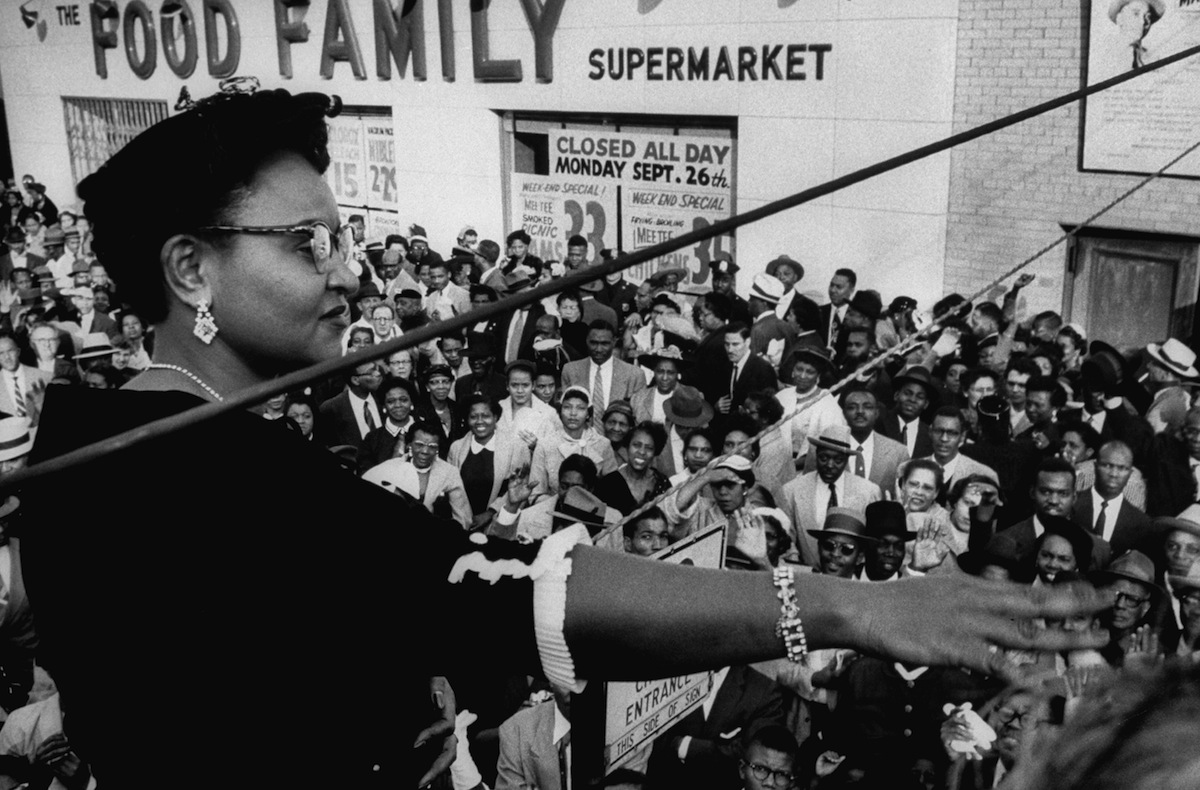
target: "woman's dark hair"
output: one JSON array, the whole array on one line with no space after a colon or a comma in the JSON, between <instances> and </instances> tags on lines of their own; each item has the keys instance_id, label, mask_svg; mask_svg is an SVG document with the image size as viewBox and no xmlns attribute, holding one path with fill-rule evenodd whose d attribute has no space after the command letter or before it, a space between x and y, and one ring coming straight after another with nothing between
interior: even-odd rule
<instances>
[{"instance_id":1,"label":"woman's dark hair","mask_svg":"<svg viewBox=\"0 0 1200 790\"><path fill-rule=\"evenodd\" d=\"M983 483L994 487L999 491L999 484L995 479L987 475L976 473L962 477L956 480L950 488L947 497L948 505L955 506L965 493L968 486Z\"/></svg>"},{"instance_id":2,"label":"woman's dark hair","mask_svg":"<svg viewBox=\"0 0 1200 790\"><path fill-rule=\"evenodd\" d=\"M568 288L559 293L556 298L556 302L560 307L565 300L572 300L578 305L582 305L582 297L579 291L573 288Z\"/></svg>"},{"instance_id":3,"label":"woman's dark hair","mask_svg":"<svg viewBox=\"0 0 1200 790\"><path fill-rule=\"evenodd\" d=\"M758 420L764 428L781 420L784 414L783 408L775 394L769 390L762 390L750 393L746 397L746 401L753 400L759 405L759 415Z\"/></svg>"},{"instance_id":4,"label":"woman's dark hair","mask_svg":"<svg viewBox=\"0 0 1200 790\"><path fill-rule=\"evenodd\" d=\"M409 380L393 376L386 376L377 391L381 405L386 398L389 391L395 389L403 389L409 396L415 410L419 400L419 396L416 386Z\"/></svg>"},{"instance_id":5,"label":"woman's dark hair","mask_svg":"<svg viewBox=\"0 0 1200 790\"><path fill-rule=\"evenodd\" d=\"M720 447L714 445L714 451L719 455L723 454L723 443L730 433L737 431L744 433L749 437L753 437L758 433L759 429L756 422L748 416L743 414L731 414L726 418ZM751 446L751 450L754 460L758 459L761 453L760 441L755 440Z\"/></svg>"},{"instance_id":6,"label":"woman's dark hair","mask_svg":"<svg viewBox=\"0 0 1200 790\"><path fill-rule=\"evenodd\" d=\"M666 518L662 510L657 507L652 507L624 524L623 529L624 537L632 539L636 533L638 525L645 521L658 520L666 522Z\"/></svg>"},{"instance_id":7,"label":"woman's dark hair","mask_svg":"<svg viewBox=\"0 0 1200 790\"><path fill-rule=\"evenodd\" d=\"M370 327L359 326L351 329L349 336L349 342L352 344L356 335L365 334L369 336L370 344L373 345L375 340L374 330Z\"/></svg>"},{"instance_id":8,"label":"woman's dark hair","mask_svg":"<svg viewBox=\"0 0 1200 790\"><path fill-rule=\"evenodd\" d=\"M487 406L495 418L499 419L502 413L502 408L499 402L495 399L487 395L476 393L465 398L460 405L461 414L465 417L469 415L472 408L476 405L482 404Z\"/></svg>"},{"instance_id":9,"label":"woman's dark hair","mask_svg":"<svg viewBox=\"0 0 1200 790\"><path fill-rule=\"evenodd\" d=\"M655 448L655 455L661 454L666 446L668 437L665 429L661 424L650 421L643 421L632 428L629 434L630 441L635 433L639 432L647 434L651 439Z\"/></svg>"},{"instance_id":10,"label":"woman's dark hair","mask_svg":"<svg viewBox=\"0 0 1200 790\"><path fill-rule=\"evenodd\" d=\"M443 435L439 429L429 421L417 419L407 430L405 436L405 440L407 444L411 444L415 440L416 433L421 432L431 435L436 438L440 446Z\"/></svg>"},{"instance_id":11,"label":"woman's dark hair","mask_svg":"<svg viewBox=\"0 0 1200 790\"><path fill-rule=\"evenodd\" d=\"M287 411L294 405L302 405L306 406L310 409L313 419L313 427L311 432L314 441L321 441L321 416L315 400L309 395L302 391L296 391L287 393L284 406L284 410L285 418L290 420L292 418L286 418Z\"/></svg>"},{"instance_id":12,"label":"woman's dark hair","mask_svg":"<svg viewBox=\"0 0 1200 790\"><path fill-rule=\"evenodd\" d=\"M329 165L327 117L335 116L341 109L340 99L315 92L293 96L284 90L267 90L249 94L221 95L147 129L78 186L77 191L93 229L92 248L121 287L123 297L150 324L158 324L167 316L168 304L160 254L165 241L178 234L193 233L203 225L236 223L233 214L261 164L275 154L290 152L301 156L322 175ZM130 221L130 206L138 206L136 221Z\"/></svg>"},{"instance_id":13,"label":"woman's dark hair","mask_svg":"<svg viewBox=\"0 0 1200 790\"><path fill-rule=\"evenodd\" d=\"M564 459L558 473L560 481L564 473L574 472L580 474L584 481L583 485L586 490L591 491L595 488L599 474L595 462L587 456L580 454L574 454Z\"/></svg>"}]
</instances>

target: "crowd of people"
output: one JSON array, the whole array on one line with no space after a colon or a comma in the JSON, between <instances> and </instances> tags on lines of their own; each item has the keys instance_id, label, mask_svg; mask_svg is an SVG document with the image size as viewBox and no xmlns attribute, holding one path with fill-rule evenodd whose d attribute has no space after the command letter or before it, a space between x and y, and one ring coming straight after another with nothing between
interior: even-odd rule
<instances>
[{"instance_id":1,"label":"crowd of people","mask_svg":"<svg viewBox=\"0 0 1200 790\"><path fill-rule=\"evenodd\" d=\"M639 284L613 274L351 369L345 376L271 399L255 411L335 455L346 469L473 532L523 543L581 522L599 546L652 558L687 537L721 528L730 569L771 570L783 567L874 583L927 574L967 574L1043 587L1078 581L1114 588L1116 604L1100 617L1041 622L1043 629L1107 630L1109 644L1099 651L1009 654L1029 682L1019 689L963 668L913 666L844 649L815 650L804 660L726 667L715 673L708 699L608 780L648 788L995 786L1036 739L1062 725L1086 687L1128 664L1193 661L1200 647L1200 406L1192 406L1197 353L1173 337L1138 349L1116 349L1052 312L1022 315L1019 277L1000 304L951 295L927 307L902 294L887 302L851 269L838 269L821 299L812 299L801 262L783 254L739 284L740 265L726 254L699 287L686 269L662 268ZM29 176L8 188L0 224L0 477L22 467L36 436L47 386L117 389L145 371L154 360L154 330L130 307L94 253L86 215L59 209ZM517 229L500 244L465 226L443 256L418 225L407 234L367 239L363 217L352 214L338 238L359 281L342 347L347 355L490 304L594 263L586 238L572 237L563 262L536 258L527 232ZM0 674L0 786L90 787L95 782L64 736L54 680L36 664L37 633L21 581L18 497L0 506ZM564 787L562 749L570 740L570 697L538 677L451 677L459 707L459 752L451 774L455 788ZM994 737L966 758L967 710L981 711ZM915 337L911 349L876 359Z\"/></svg>"}]
</instances>

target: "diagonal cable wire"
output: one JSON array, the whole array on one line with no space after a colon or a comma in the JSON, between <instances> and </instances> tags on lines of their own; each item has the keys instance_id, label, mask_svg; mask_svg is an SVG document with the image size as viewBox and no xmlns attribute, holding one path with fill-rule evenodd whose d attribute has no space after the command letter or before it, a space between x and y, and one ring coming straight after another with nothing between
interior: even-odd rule
<instances>
[{"instance_id":1,"label":"diagonal cable wire","mask_svg":"<svg viewBox=\"0 0 1200 790\"><path fill-rule=\"evenodd\" d=\"M572 272L565 276L442 322L433 323L385 343L365 348L353 354L325 361L234 393L221 402L211 402L149 423L14 472L0 480L0 496L31 481L253 405L362 364L426 342L519 309L563 291L704 241L898 168L1016 124L1200 54L1199 44L1135 69L903 153L755 208L615 259Z\"/></svg>"},{"instance_id":2,"label":"diagonal cable wire","mask_svg":"<svg viewBox=\"0 0 1200 790\"><path fill-rule=\"evenodd\" d=\"M1200 148L1200 139L1154 172L1146 176L1069 231L1064 233L978 290L963 302L938 316L926 327L896 346L877 356L830 387L830 392L835 393L857 380L863 380L864 374L871 372L897 356L906 355L920 345L949 319L955 317L992 289L1091 225L1101 217L1161 176L1170 168ZM782 430L793 419L814 406L819 401L815 400L791 410L778 421L738 444L730 453L715 457L696 474L701 474L710 470L726 459L751 446L776 430ZM694 479L695 476L669 489L624 517L616 524L597 534L592 540L597 543L670 497Z\"/></svg>"}]
</instances>

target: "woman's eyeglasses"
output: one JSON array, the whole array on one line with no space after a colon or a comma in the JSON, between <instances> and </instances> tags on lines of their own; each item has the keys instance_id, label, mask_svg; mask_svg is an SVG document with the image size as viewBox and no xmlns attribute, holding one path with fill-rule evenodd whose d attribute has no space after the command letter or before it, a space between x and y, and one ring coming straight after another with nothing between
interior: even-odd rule
<instances>
[{"instance_id":1,"label":"woman's eyeglasses","mask_svg":"<svg viewBox=\"0 0 1200 790\"><path fill-rule=\"evenodd\" d=\"M344 260L354 246L354 230L352 226L346 225L335 231L322 221L307 225L277 226L250 226L216 225L198 227L197 231L204 232L257 234L261 235L278 234L306 235L311 239L310 252L315 267L318 273L324 272L335 251L341 251Z\"/></svg>"}]
</instances>

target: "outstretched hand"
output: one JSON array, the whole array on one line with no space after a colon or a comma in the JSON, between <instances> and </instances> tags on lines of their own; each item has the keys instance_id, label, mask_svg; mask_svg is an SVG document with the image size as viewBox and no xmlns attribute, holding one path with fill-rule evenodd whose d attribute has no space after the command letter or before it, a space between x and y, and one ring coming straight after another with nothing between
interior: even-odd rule
<instances>
[{"instance_id":1,"label":"outstretched hand","mask_svg":"<svg viewBox=\"0 0 1200 790\"><path fill-rule=\"evenodd\" d=\"M859 606L861 629L859 647L869 653L884 655L915 665L942 666L963 666L1013 682L1019 680L1018 668L1005 655L1005 649L1050 652L1104 647L1109 637L1104 631L1071 632L1038 628L1034 621L1039 618L1059 620L1080 615L1091 615L1112 605L1112 593L1079 583L1052 587L1032 587L1009 582L994 582L956 574L911 578L884 585L866 585L854 591L868 597Z\"/></svg>"},{"instance_id":2,"label":"outstretched hand","mask_svg":"<svg viewBox=\"0 0 1200 790\"><path fill-rule=\"evenodd\" d=\"M418 782L418 787L424 787L448 769L454 760L457 752L457 739L455 734L456 716L456 702L454 693L445 677L436 676L430 678L430 695L435 706L440 710L441 714L437 721L419 733L414 744L414 749L419 749L431 740L441 740L442 747L435 761Z\"/></svg>"}]
</instances>

